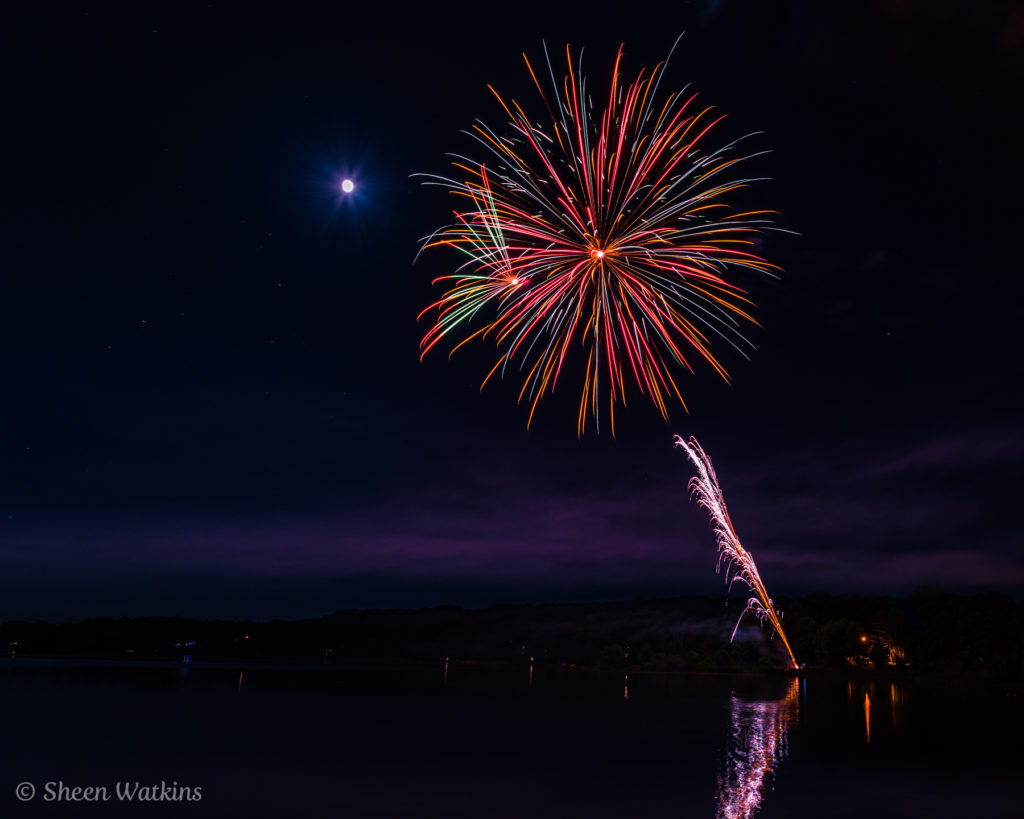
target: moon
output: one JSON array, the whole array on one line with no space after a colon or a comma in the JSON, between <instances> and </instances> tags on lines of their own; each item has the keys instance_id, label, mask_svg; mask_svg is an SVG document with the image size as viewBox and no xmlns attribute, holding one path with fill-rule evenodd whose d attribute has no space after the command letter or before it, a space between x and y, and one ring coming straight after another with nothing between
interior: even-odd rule
<instances>
[{"instance_id":1,"label":"moon","mask_svg":"<svg viewBox=\"0 0 1024 819\"><path fill-rule=\"evenodd\" d=\"M345 178L341 184L341 188L344 193L351 193L354 189L355 186L352 180Z\"/></svg>"}]
</instances>

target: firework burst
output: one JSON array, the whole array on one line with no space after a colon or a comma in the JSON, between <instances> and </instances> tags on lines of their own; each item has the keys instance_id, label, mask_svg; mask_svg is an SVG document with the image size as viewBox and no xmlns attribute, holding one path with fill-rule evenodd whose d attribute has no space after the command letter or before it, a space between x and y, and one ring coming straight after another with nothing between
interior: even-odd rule
<instances>
[{"instance_id":1,"label":"firework burst","mask_svg":"<svg viewBox=\"0 0 1024 819\"><path fill-rule=\"evenodd\" d=\"M732 193L758 180L733 176L738 164L758 154L737 155L737 140L720 147L706 145L708 134L724 117L694 103L696 96L683 89L661 100L658 92L668 61L628 83L621 79L622 48L618 51L604 108L596 109L581 71L566 47L567 75L560 84L545 47L545 58L553 93L547 93L526 54L524 60L549 114L544 125L492 88L508 120L501 133L478 121L469 133L486 152L487 162L454 155L458 179L427 175L427 184L441 185L460 198L453 222L425 238L422 249L447 245L462 251L466 261L451 274L434 279L448 289L422 313L436 316L421 342L422 355L443 341L453 342L452 352L477 336L495 342L500 356L480 387L496 375L516 370L523 380L518 399L530 402L529 425L542 397L554 389L563 373L585 361L577 423L581 435L590 416L598 429L605 406L614 435L615 405L626 402L627 386L650 398L666 420L671 402L685 404L678 380L680 369L693 372L691 361L701 359L724 379L730 378L711 348L716 338L744 353L743 323L753 322L750 299L734 278L746 272L773 275L775 267L753 252L756 235L771 225L771 211L734 211L727 201Z\"/></svg>"},{"instance_id":2,"label":"firework burst","mask_svg":"<svg viewBox=\"0 0 1024 819\"><path fill-rule=\"evenodd\" d=\"M684 450L697 469L698 475L690 480L689 487L698 504L710 514L718 547L718 561L716 572L725 567L726 581L730 587L737 582L743 583L752 594L738 620L732 634L734 638L744 615L751 612L762 625L770 624L784 643L792 669L798 667L781 622L782 616L776 609L764 586L751 553L742 546L733 526L711 460L693 436L687 443L681 436L674 436L675 445Z\"/></svg>"}]
</instances>

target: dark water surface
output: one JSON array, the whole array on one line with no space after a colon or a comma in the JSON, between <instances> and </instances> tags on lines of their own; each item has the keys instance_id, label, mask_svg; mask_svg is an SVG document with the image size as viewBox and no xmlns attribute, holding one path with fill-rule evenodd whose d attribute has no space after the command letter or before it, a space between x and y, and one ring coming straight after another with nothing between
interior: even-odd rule
<instances>
[{"instance_id":1,"label":"dark water surface","mask_svg":"<svg viewBox=\"0 0 1024 819\"><path fill-rule=\"evenodd\" d=\"M0 701L4 720L0 772L0 816L313 817L958 817L1024 816L1020 793L1022 703L999 689L917 679L749 678L714 675L582 673L436 666L393 669L288 669L260 667L93 665L17 658L0 662ZM117 783L140 783L164 802L119 801ZM74 787L107 788L108 802L68 801ZM20 783L32 783L36 796L23 803L15 794ZM185 788L201 788L199 801L184 801ZM65 786L62 801L46 801L47 786L55 796Z\"/></svg>"}]
</instances>

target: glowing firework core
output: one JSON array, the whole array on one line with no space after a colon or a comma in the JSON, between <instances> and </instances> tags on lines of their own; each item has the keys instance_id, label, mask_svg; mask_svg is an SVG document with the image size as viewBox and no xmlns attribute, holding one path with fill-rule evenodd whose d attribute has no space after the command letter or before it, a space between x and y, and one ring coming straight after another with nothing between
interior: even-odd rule
<instances>
[{"instance_id":1,"label":"glowing firework core","mask_svg":"<svg viewBox=\"0 0 1024 819\"><path fill-rule=\"evenodd\" d=\"M352 180L348 179L344 179L341 184L341 188L344 193L351 193L354 189L354 184Z\"/></svg>"}]
</instances>

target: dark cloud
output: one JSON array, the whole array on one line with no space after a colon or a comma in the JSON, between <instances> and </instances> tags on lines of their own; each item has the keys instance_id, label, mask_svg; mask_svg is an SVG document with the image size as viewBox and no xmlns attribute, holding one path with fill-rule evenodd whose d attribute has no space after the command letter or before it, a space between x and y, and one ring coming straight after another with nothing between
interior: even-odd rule
<instances>
[{"instance_id":1,"label":"dark cloud","mask_svg":"<svg viewBox=\"0 0 1024 819\"><path fill-rule=\"evenodd\" d=\"M565 485L567 475L586 471L588 456L534 476L530 453L501 452L496 462L467 456L461 466L424 485L398 480L387 500L339 513L249 515L247 521L203 520L188 524L170 517L133 523L101 518L68 518L18 530L18 547L5 550L4 575L21 578L48 567L150 581L155 572L175 577L247 579L257 585L275 582L284 588L335 587L337 608L366 598L353 592L352 577L374 577L373 587L386 590L390 578L403 605L438 604L437 588L455 595L455 602L588 597L615 589L643 593L720 589L725 578L714 579L714 540L703 514L688 499L689 464L664 441L665 458ZM1020 540L1004 521L1004 508L1021 484L1022 439L1013 428L960 431L900 444L874 437L814 444L794 441L752 457L743 451L723 450L717 469L737 530L777 595L817 589L907 592L920 585L1014 588L1024 580Z\"/></svg>"}]
</instances>

